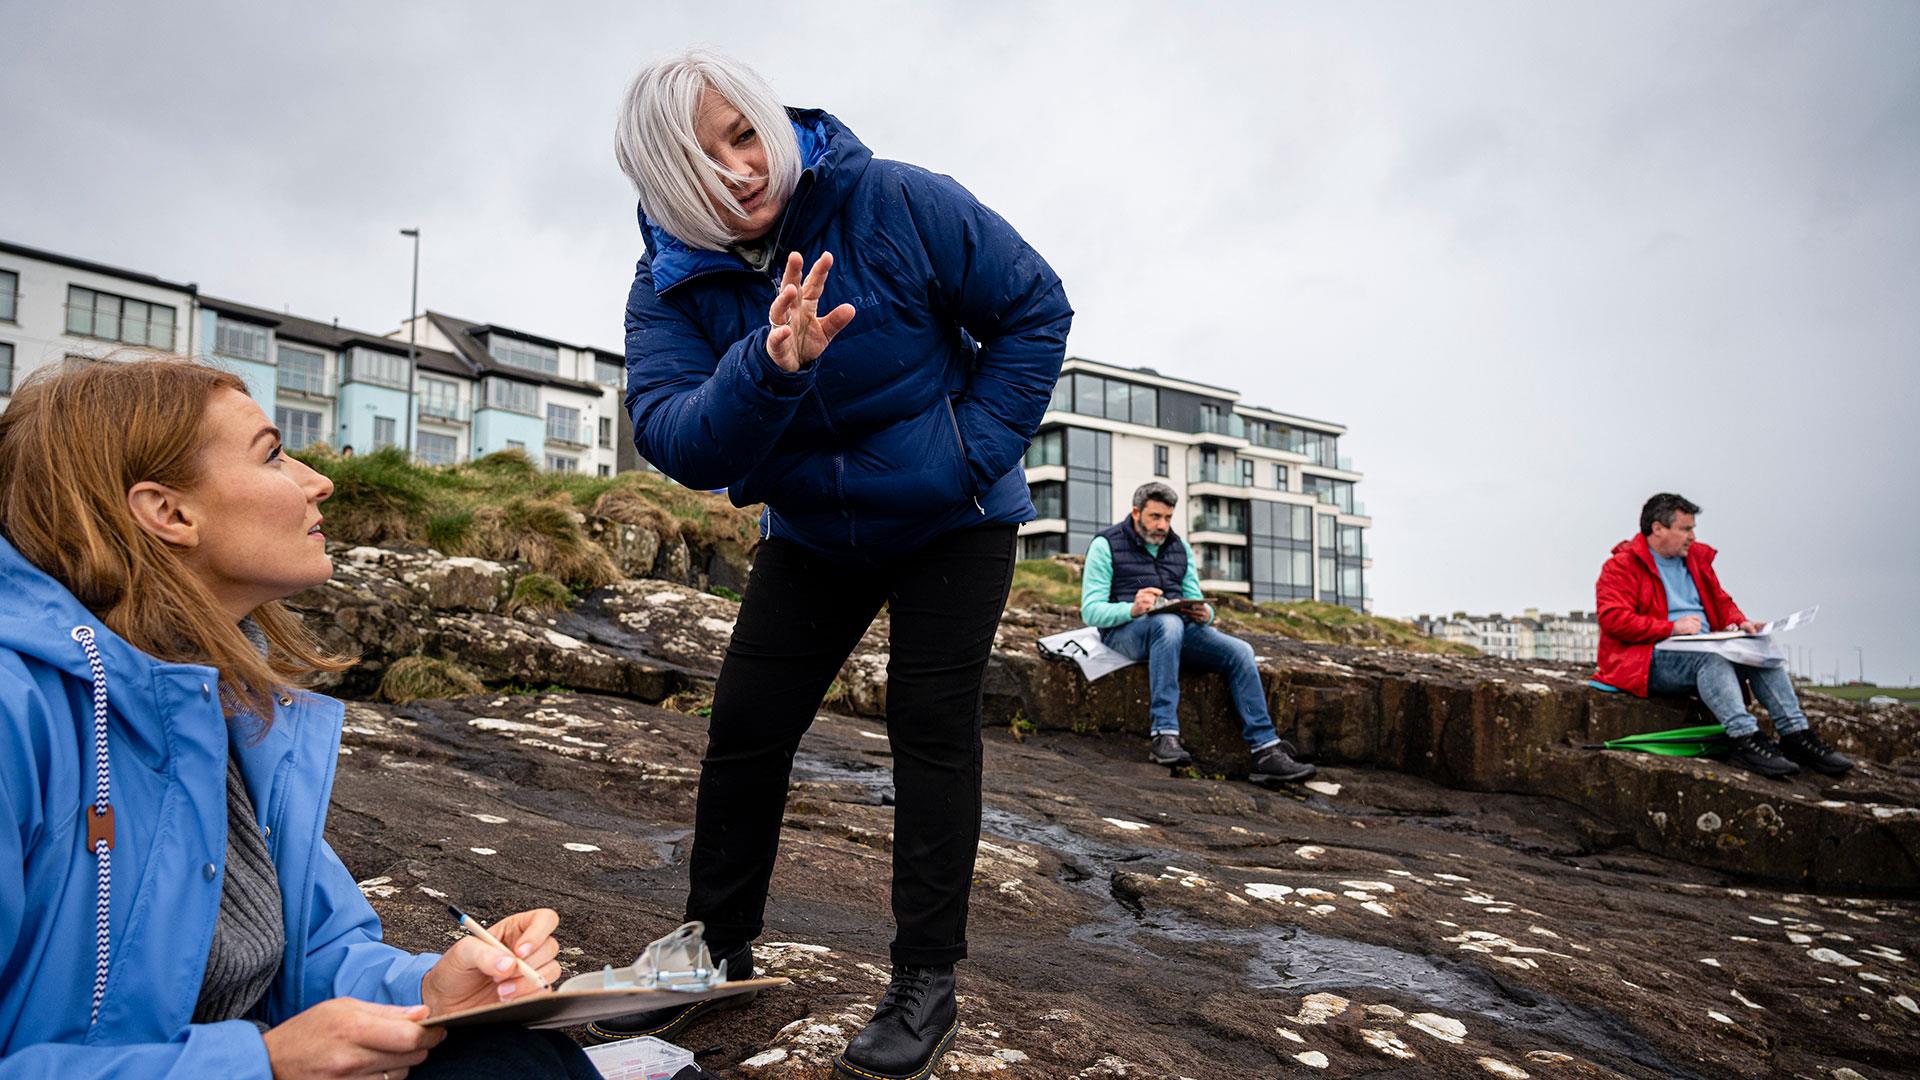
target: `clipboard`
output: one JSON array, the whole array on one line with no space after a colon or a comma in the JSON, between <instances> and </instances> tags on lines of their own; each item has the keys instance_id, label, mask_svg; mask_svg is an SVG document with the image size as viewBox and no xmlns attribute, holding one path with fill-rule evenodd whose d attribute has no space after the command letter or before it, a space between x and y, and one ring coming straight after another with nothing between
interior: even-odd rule
<instances>
[{"instance_id":1,"label":"clipboard","mask_svg":"<svg viewBox=\"0 0 1920 1080\"><path fill-rule=\"evenodd\" d=\"M633 964L618 969L610 965L574 976L554 990L531 995L520 1000L481 1006L423 1020L423 1026L459 1027L509 1023L536 1029L566 1027L601 1019L736 995L788 983L786 978L768 977L728 981L725 962L714 965L703 937L703 924L691 921L649 944Z\"/></svg>"},{"instance_id":2,"label":"clipboard","mask_svg":"<svg viewBox=\"0 0 1920 1080\"><path fill-rule=\"evenodd\" d=\"M789 983L788 979L779 976L724 982L710 989L698 991L628 988L606 989L563 989L535 994L519 1001L495 1004L427 1018L421 1025L455 1028L488 1024L516 1024L532 1029L562 1028L622 1015L740 994Z\"/></svg>"},{"instance_id":3,"label":"clipboard","mask_svg":"<svg viewBox=\"0 0 1920 1080\"><path fill-rule=\"evenodd\" d=\"M1207 602L1201 599L1181 598L1169 599L1163 596L1157 599L1154 605L1144 612L1143 616L1162 614L1186 615L1190 611L1203 611Z\"/></svg>"}]
</instances>

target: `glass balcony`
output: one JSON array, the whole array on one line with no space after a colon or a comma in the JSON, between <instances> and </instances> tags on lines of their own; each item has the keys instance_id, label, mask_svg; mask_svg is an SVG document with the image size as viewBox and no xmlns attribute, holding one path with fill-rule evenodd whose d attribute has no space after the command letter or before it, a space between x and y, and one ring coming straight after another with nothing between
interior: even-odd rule
<instances>
[{"instance_id":1,"label":"glass balcony","mask_svg":"<svg viewBox=\"0 0 1920 1080\"><path fill-rule=\"evenodd\" d=\"M435 398L422 398L419 402L419 414L420 418L455 423L467 423L470 419L470 407L467 402L455 399Z\"/></svg>"},{"instance_id":2,"label":"glass balcony","mask_svg":"<svg viewBox=\"0 0 1920 1080\"><path fill-rule=\"evenodd\" d=\"M1247 520L1245 508L1236 507L1228 510L1204 512L1194 514L1191 520L1191 531L1196 533L1203 532L1216 532L1245 535L1247 531Z\"/></svg>"},{"instance_id":3,"label":"glass balcony","mask_svg":"<svg viewBox=\"0 0 1920 1080\"><path fill-rule=\"evenodd\" d=\"M1203 460L1190 464L1188 479L1190 483L1212 483L1240 487L1251 486L1243 482L1238 463L1232 460L1211 462Z\"/></svg>"},{"instance_id":4,"label":"glass balcony","mask_svg":"<svg viewBox=\"0 0 1920 1080\"><path fill-rule=\"evenodd\" d=\"M547 443L584 447L590 444L584 425L574 422L557 421L550 419L547 424L546 439Z\"/></svg>"},{"instance_id":5,"label":"glass balcony","mask_svg":"<svg viewBox=\"0 0 1920 1080\"><path fill-rule=\"evenodd\" d=\"M1224 435L1237 438L1246 438L1246 424L1243 418L1237 414L1209 411L1202 409L1200 431L1204 433Z\"/></svg>"}]
</instances>

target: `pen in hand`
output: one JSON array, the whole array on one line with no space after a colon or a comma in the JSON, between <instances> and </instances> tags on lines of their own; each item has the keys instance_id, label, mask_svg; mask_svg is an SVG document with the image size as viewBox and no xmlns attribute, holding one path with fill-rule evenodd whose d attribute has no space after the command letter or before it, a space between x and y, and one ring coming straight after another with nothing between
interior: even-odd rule
<instances>
[{"instance_id":1,"label":"pen in hand","mask_svg":"<svg viewBox=\"0 0 1920 1080\"><path fill-rule=\"evenodd\" d=\"M488 946L499 949L511 956L522 974L543 990L551 989L551 985L530 965L511 950L507 948L480 923L455 905L449 903L448 908L457 924Z\"/></svg>"}]
</instances>

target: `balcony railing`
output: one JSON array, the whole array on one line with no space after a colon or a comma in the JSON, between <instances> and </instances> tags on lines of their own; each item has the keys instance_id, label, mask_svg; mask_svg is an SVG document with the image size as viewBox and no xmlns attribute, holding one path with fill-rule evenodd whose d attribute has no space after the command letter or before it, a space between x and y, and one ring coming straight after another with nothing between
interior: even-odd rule
<instances>
[{"instance_id":1,"label":"balcony railing","mask_svg":"<svg viewBox=\"0 0 1920 1080\"><path fill-rule=\"evenodd\" d=\"M1239 487L1251 486L1243 482L1237 462L1217 462L1209 463L1203 460L1192 464L1189 470L1189 483L1213 483Z\"/></svg>"},{"instance_id":2,"label":"balcony railing","mask_svg":"<svg viewBox=\"0 0 1920 1080\"><path fill-rule=\"evenodd\" d=\"M589 443L588 434L583 424L549 420L547 424L546 439L547 443L581 447L587 447Z\"/></svg>"},{"instance_id":3,"label":"balcony railing","mask_svg":"<svg viewBox=\"0 0 1920 1080\"><path fill-rule=\"evenodd\" d=\"M1200 429L1202 433L1217 434L1238 438L1246 438L1246 425L1244 419L1237 414L1202 411Z\"/></svg>"},{"instance_id":4,"label":"balcony railing","mask_svg":"<svg viewBox=\"0 0 1920 1080\"><path fill-rule=\"evenodd\" d=\"M419 401L419 414L422 419L435 420L452 423L469 423L471 414L470 404L462 400L424 398Z\"/></svg>"},{"instance_id":5,"label":"balcony railing","mask_svg":"<svg viewBox=\"0 0 1920 1080\"><path fill-rule=\"evenodd\" d=\"M1203 532L1216 532L1243 535L1248 531L1245 512L1209 513L1204 512L1193 515L1191 522L1191 531L1196 533Z\"/></svg>"}]
</instances>

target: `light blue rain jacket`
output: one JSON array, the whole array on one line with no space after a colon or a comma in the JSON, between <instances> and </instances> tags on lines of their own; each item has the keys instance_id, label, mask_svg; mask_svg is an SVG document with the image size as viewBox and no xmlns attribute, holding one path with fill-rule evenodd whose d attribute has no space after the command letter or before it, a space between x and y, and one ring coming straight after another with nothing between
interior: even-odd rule
<instances>
[{"instance_id":1,"label":"light blue rain jacket","mask_svg":"<svg viewBox=\"0 0 1920 1080\"><path fill-rule=\"evenodd\" d=\"M220 900L227 845L226 776L229 739L213 668L156 661L112 633L61 586L0 538L0 1078L271 1078L264 1042L248 1020L192 1025ZM319 1002L343 995L385 1004L419 1004L423 977L438 956L411 954L382 943L379 920L322 834L339 745L343 707L333 699L295 692L284 696L263 739L236 739L242 772L264 828L283 895L286 950L277 980L262 1003L262 1020L275 1024ZM86 657L70 631L92 626L106 674L115 841L111 854L110 966L97 1024L88 1026L96 955L96 867L82 814L94 796L91 682Z\"/></svg>"}]
</instances>

